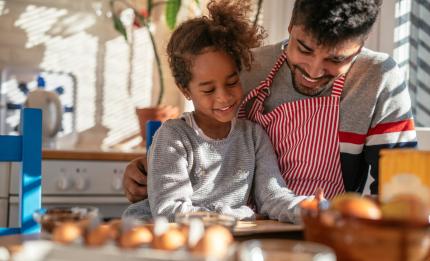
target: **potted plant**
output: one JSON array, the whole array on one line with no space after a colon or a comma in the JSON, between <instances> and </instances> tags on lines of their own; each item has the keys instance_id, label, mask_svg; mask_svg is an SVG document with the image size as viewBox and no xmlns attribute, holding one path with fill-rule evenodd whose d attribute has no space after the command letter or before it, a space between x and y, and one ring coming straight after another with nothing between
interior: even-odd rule
<instances>
[{"instance_id":1,"label":"potted plant","mask_svg":"<svg viewBox=\"0 0 430 261\"><path fill-rule=\"evenodd\" d=\"M153 22L154 9L164 7L164 11L165 21L170 30L175 29L178 14L183 4L181 0L153 1L151 0L132 2L125 0L111 0L110 5L114 27L118 32L122 34L129 45L132 45L132 31L133 27L141 28L142 27L146 28L148 33L155 59L156 69L158 73L159 85L159 92L153 107L140 108L136 108L136 113L139 123L142 140L145 141L146 123L149 120L155 120L164 121L168 119L177 117L179 114L179 109L175 106L162 106L161 104L165 89L165 85L164 74L159 53L157 49L157 42L150 27ZM131 28L124 24L120 17L121 13L127 10L133 17ZM199 8L199 0L194 0L193 3ZM131 88L131 83L129 80L129 91ZM130 48L130 52L134 52L132 47ZM133 53L129 54L132 59Z\"/></svg>"},{"instance_id":2,"label":"potted plant","mask_svg":"<svg viewBox=\"0 0 430 261\"><path fill-rule=\"evenodd\" d=\"M198 9L200 9L200 0L185 1L177 0L162 0L158 1L148 0L139 0L131 2L130 0L110 0L110 6L112 13L112 18L115 29L124 36L125 40L131 45L132 43L131 39L132 35L127 27L122 21L120 17L121 12L126 10L131 11L134 18L131 28L136 27L146 27L151 42L158 74L159 84L159 92L154 106L145 108L136 108L136 112L139 122L142 140L145 141L146 127L147 120L155 120L164 121L170 118L176 118L179 114L179 108L172 106L161 106L161 102L164 94L165 88L164 75L159 54L157 48L157 42L150 27L153 22L154 9L164 7L164 12L165 22L169 29L173 30L176 27L178 15L181 8L187 8L187 10L191 10L189 5L192 4ZM256 0L256 10L254 20L254 25L257 24L262 6L263 0ZM131 88L131 84L129 80L129 91ZM130 48L130 52L133 52L133 48ZM189 3L186 6L185 2ZM129 55L132 57L133 53Z\"/></svg>"}]
</instances>

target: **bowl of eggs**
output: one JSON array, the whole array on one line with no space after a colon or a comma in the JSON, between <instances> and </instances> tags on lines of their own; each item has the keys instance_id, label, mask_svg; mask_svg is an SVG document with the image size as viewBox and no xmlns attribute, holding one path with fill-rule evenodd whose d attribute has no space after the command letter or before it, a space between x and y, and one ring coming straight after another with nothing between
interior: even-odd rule
<instances>
[{"instance_id":1,"label":"bowl of eggs","mask_svg":"<svg viewBox=\"0 0 430 261\"><path fill-rule=\"evenodd\" d=\"M91 219L97 217L99 214L98 208L94 207L79 207L63 208L57 207L48 209L42 208L34 212L33 217L36 221L41 224L42 231L47 233L51 235L56 227L63 223L71 223L78 224L82 226Z\"/></svg>"},{"instance_id":2,"label":"bowl of eggs","mask_svg":"<svg viewBox=\"0 0 430 261\"><path fill-rule=\"evenodd\" d=\"M157 260L234 260L235 252L236 247L234 243L233 237L229 229L220 225L204 225L201 219L190 219L186 226L175 223L169 223L168 220L162 217L156 217L153 223L145 223L139 220L133 219L111 220L106 222L96 218L84 223L69 221L61 223L53 229L52 240L65 251L71 248L79 248L82 250L94 250L91 256L98 260L102 260L109 256L119 257L125 254L129 255L134 258ZM71 253L72 260L80 259L78 255Z\"/></svg>"},{"instance_id":3,"label":"bowl of eggs","mask_svg":"<svg viewBox=\"0 0 430 261\"><path fill-rule=\"evenodd\" d=\"M381 203L377 198L369 198L353 193L347 193L332 199L329 209L321 209L317 203L308 201L301 204L301 210L304 227L304 239L324 244L333 248L340 260L376 260L424 260L430 256L430 225L428 221L430 210L420 199L411 195L399 195Z\"/></svg>"}]
</instances>

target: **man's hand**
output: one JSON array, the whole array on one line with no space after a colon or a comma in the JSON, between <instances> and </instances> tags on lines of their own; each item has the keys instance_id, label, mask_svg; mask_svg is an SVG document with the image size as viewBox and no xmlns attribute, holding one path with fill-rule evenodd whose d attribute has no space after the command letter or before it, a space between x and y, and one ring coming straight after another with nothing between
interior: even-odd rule
<instances>
[{"instance_id":1,"label":"man's hand","mask_svg":"<svg viewBox=\"0 0 430 261\"><path fill-rule=\"evenodd\" d=\"M147 170L146 160L145 156L134 160L129 163L126 168L123 177L123 186L124 192L128 200L133 203L139 201L146 199L148 195L147 192L147 175L146 168Z\"/></svg>"}]
</instances>

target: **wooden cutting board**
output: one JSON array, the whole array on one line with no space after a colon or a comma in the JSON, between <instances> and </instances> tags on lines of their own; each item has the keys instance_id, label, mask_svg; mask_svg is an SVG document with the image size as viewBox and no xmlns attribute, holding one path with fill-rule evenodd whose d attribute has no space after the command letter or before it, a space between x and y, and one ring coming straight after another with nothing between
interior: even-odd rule
<instances>
[{"instance_id":1,"label":"wooden cutting board","mask_svg":"<svg viewBox=\"0 0 430 261\"><path fill-rule=\"evenodd\" d=\"M278 221L270 220L257 220L255 221L239 221L233 231L233 236L245 236L257 234L268 233L276 233L295 232L302 231L304 226L300 225L296 225L288 223L283 223Z\"/></svg>"}]
</instances>

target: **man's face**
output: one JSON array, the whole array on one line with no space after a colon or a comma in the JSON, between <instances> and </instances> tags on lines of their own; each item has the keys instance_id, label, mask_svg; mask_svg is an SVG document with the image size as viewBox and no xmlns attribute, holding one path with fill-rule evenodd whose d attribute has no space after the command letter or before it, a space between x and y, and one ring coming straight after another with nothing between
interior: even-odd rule
<instances>
[{"instance_id":1,"label":"man's face","mask_svg":"<svg viewBox=\"0 0 430 261\"><path fill-rule=\"evenodd\" d=\"M310 34L305 31L303 26L294 25L289 27L290 37L286 51L288 64L292 72L293 84L295 89L299 92L306 95L313 96L320 94L326 88L328 83L340 76L347 73L353 62L355 57L359 53L363 43L359 40L355 41L346 41L334 47L327 47L318 45L316 40Z\"/></svg>"}]
</instances>

